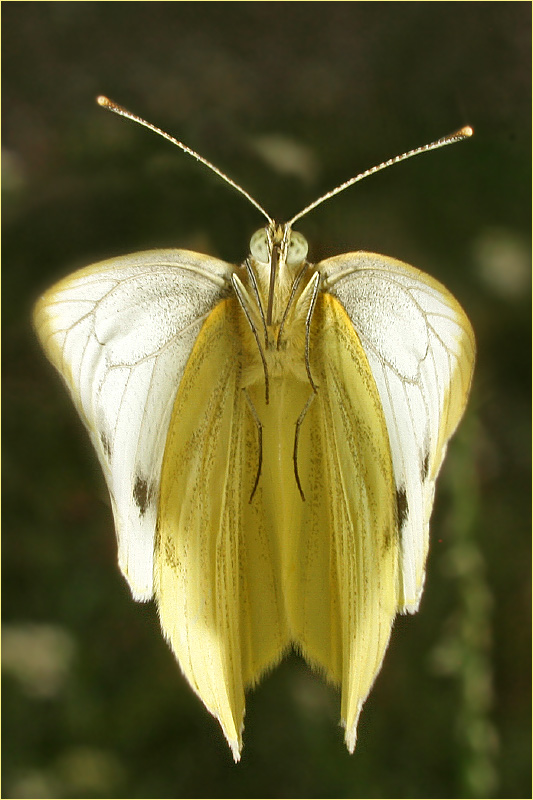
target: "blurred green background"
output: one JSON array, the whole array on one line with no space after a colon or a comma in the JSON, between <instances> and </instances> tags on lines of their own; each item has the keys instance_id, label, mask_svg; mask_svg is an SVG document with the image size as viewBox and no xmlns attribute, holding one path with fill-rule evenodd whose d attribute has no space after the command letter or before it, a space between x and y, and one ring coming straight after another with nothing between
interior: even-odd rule
<instances>
[{"instance_id":1,"label":"blurred green background","mask_svg":"<svg viewBox=\"0 0 533 800\"><path fill-rule=\"evenodd\" d=\"M10 2L2 6L3 85L3 797L530 797L530 239L531 5L525 2L393 3ZM95 106L96 94L106 94L188 143L236 179L276 217L287 218L330 187L389 157L471 123L475 138L372 176L301 221L313 260L361 248L395 256L436 276L457 296L473 322L480 350L469 411L449 451L438 489L425 595L418 616L398 619L381 673L362 714L356 753L347 755L339 725L339 697L293 655L248 696L243 761L236 767L216 723L189 689L160 634L155 607L133 603L117 567L111 513L96 459L57 375L42 356L30 325L31 305L54 280L98 259L154 247L186 247L237 262L246 257L250 234L264 222L243 198L169 144Z\"/></svg>"}]
</instances>

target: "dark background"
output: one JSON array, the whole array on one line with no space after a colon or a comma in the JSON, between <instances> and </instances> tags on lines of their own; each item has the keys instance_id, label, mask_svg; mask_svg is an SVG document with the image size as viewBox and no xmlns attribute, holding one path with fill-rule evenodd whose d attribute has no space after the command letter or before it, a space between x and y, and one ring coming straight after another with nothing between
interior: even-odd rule
<instances>
[{"instance_id":1,"label":"dark background","mask_svg":"<svg viewBox=\"0 0 533 800\"><path fill-rule=\"evenodd\" d=\"M530 797L530 136L531 6L528 2L26 3L2 4L3 92L3 665L3 797ZM187 247L235 262L246 257L249 238L263 219L243 198L169 144L95 106L102 92L187 142L242 184L275 216L285 219L332 186L391 156L471 123L475 138L385 171L334 199L300 222L313 259L357 249L375 250L411 263L443 281L463 304L476 330L479 354L469 412L452 444L437 492L425 596L418 616L398 619L384 666L362 714L356 753L346 754L339 725L339 697L293 655L248 695L243 761L236 767L216 723L189 689L160 634L156 610L133 602L117 568L112 519L96 459L60 382L40 351L31 329L31 305L54 280L93 261L151 247Z\"/></svg>"}]
</instances>

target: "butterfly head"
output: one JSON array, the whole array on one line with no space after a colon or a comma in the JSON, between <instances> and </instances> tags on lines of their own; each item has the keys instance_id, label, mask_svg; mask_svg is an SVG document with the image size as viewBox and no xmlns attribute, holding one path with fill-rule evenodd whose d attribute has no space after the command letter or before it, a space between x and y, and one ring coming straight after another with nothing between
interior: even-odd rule
<instances>
[{"instance_id":1,"label":"butterfly head","mask_svg":"<svg viewBox=\"0 0 533 800\"><path fill-rule=\"evenodd\" d=\"M268 275L268 299L266 321L267 325L272 325L272 315L277 281L283 283L288 280L292 284L298 268L304 264L308 250L308 243L303 235L291 229L291 224L272 222L254 233L250 241L250 254L262 274Z\"/></svg>"},{"instance_id":2,"label":"butterfly head","mask_svg":"<svg viewBox=\"0 0 533 800\"><path fill-rule=\"evenodd\" d=\"M268 284L268 295L266 319L266 326L272 326L275 294L278 287L293 286L299 265L304 266L307 253L307 242L301 234L292 231L293 224L325 201L365 178L383 169L419 154L423 152L427 152L469 137L473 134L472 127L466 126L452 134L394 157L351 178L323 195L296 214L289 222L281 224L276 223L264 208L245 190L209 161L180 141L104 96L99 96L96 101L103 107L119 115L129 119L163 137L206 166L247 199L267 220L268 224L253 235L250 244L251 259L257 266L261 283Z\"/></svg>"}]
</instances>

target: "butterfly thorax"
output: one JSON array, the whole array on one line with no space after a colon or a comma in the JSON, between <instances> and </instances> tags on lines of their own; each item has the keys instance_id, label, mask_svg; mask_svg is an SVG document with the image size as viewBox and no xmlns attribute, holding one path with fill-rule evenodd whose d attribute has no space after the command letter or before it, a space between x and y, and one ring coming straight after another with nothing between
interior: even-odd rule
<instances>
[{"instance_id":1,"label":"butterfly thorax","mask_svg":"<svg viewBox=\"0 0 533 800\"><path fill-rule=\"evenodd\" d=\"M234 287L246 321L247 334L245 350L249 367L246 380L248 385L263 376L266 369L270 378L292 375L299 380L307 381L307 372L304 358L305 344L317 286L316 271L306 260L307 243L302 235L291 231L289 226L274 224L258 231L252 238L250 245L250 255L234 277Z\"/></svg>"}]
</instances>

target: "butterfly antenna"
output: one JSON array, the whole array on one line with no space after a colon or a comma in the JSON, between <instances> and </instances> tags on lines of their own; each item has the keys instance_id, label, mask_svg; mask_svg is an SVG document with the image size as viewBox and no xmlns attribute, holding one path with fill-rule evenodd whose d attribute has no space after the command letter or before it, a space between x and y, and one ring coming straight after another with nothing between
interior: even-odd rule
<instances>
[{"instance_id":1,"label":"butterfly antenna","mask_svg":"<svg viewBox=\"0 0 533 800\"><path fill-rule=\"evenodd\" d=\"M354 184L375 173L395 164L422 153L431 151L462 140L468 138L473 135L473 130L470 126L466 126L447 136L441 138L433 142L408 151L398 156L392 158L348 180L325 194L306 207L292 218L287 224L291 226L298 220L322 203L328 199L338 194Z\"/></svg>"},{"instance_id":2,"label":"butterfly antenna","mask_svg":"<svg viewBox=\"0 0 533 800\"><path fill-rule=\"evenodd\" d=\"M129 119L145 127L166 139L203 164L220 177L242 195L256 208L263 214L270 224L274 224L270 216L260 204L247 192L219 169L206 159L196 152L178 140L159 128L131 112L104 96L98 96L97 101L99 105L119 115Z\"/></svg>"}]
</instances>

